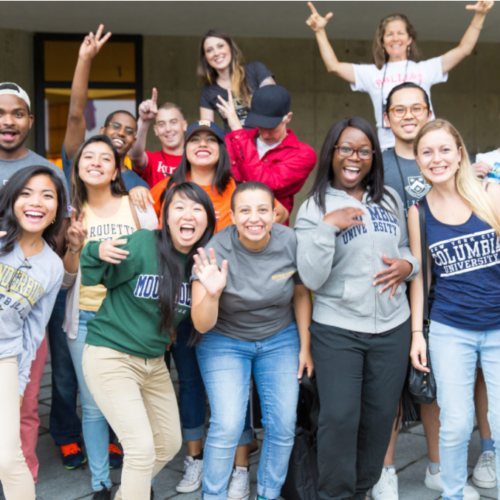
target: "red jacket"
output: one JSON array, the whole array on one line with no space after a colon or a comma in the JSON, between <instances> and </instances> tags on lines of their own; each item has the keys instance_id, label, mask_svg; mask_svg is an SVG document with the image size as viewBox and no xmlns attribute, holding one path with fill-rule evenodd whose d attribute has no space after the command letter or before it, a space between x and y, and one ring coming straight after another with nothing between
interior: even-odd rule
<instances>
[{"instance_id":1,"label":"red jacket","mask_svg":"<svg viewBox=\"0 0 500 500\"><path fill-rule=\"evenodd\" d=\"M299 192L316 163L316 153L310 146L299 141L291 130L287 128L287 135L280 145L266 152L262 159L259 158L256 142L258 128L250 130L236 130L226 136L226 144L231 159L233 175L236 181L259 181L267 185L274 192L275 196L291 214L294 203L294 195Z\"/></svg>"}]
</instances>

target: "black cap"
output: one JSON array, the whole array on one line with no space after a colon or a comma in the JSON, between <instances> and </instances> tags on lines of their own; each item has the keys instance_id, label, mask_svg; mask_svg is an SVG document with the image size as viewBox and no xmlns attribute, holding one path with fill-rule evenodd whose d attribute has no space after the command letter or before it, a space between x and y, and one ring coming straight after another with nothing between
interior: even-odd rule
<instances>
[{"instance_id":1,"label":"black cap","mask_svg":"<svg viewBox=\"0 0 500 500\"><path fill-rule=\"evenodd\" d=\"M189 126L186 132L185 137L185 142L187 142L190 137L194 133L199 130L208 130L214 133L220 142L224 143L224 135L223 131L220 126L213 122L209 120L200 120L195 122Z\"/></svg>"},{"instance_id":2,"label":"black cap","mask_svg":"<svg viewBox=\"0 0 500 500\"><path fill-rule=\"evenodd\" d=\"M290 111L291 98L289 92L283 87L276 85L267 85L260 88L253 94L251 104L251 109L245 121L245 127L253 128L258 127L271 129L276 127L281 123L283 119Z\"/></svg>"}]
</instances>

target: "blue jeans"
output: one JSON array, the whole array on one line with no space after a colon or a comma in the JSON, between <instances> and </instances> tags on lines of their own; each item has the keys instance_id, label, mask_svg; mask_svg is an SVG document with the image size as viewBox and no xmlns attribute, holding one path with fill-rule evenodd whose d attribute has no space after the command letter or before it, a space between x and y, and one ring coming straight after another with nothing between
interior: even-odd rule
<instances>
[{"instance_id":1,"label":"blue jeans","mask_svg":"<svg viewBox=\"0 0 500 500\"><path fill-rule=\"evenodd\" d=\"M195 347L187 345L193 326L190 320L185 320L178 324L177 339L173 346L172 353L178 373L179 383L179 397L180 415L183 439L187 441L195 441L203 438L206 433L205 423L206 417L206 401L205 388L198 363ZM253 431L250 418L250 404L245 419L245 427L237 446L247 445L253 441Z\"/></svg>"},{"instance_id":2,"label":"blue jeans","mask_svg":"<svg viewBox=\"0 0 500 500\"><path fill-rule=\"evenodd\" d=\"M92 477L92 487L94 491L98 491L102 489L101 481L105 484L107 488L111 488L112 484L110 479L109 470L109 437L108 424L104 416L94 400L88 388L83 374L82 363L83 352L87 333L87 321L93 318L97 313L93 312L80 310L78 334L77 339L67 341L70 353L74 366L79 385L82 408L83 433Z\"/></svg>"},{"instance_id":3,"label":"blue jeans","mask_svg":"<svg viewBox=\"0 0 500 500\"><path fill-rule=\"evenodd\" d=\"M236 447L243 428L249 397L250 379L252 372L260 396L265 434L257 476L258 481L257 492L261 497L273 499L278 498L286 476L290 456L294 442L296 415L299 387L297 378L300 344L296 323L293 322L281 332L265 340L256 342L235 340L220 334L210 332L203 335L202 342L196 347L199 364L211 407L210 428L205 446L202 496L204 500L226 500L228 481L232 471Z\"/></svg>"},{"instance_id":4,"label":"blue jeans","mask_svg":"<svg viewBox=\"0 0 500 500\"><path fill-rule=\"evenodd\" d=\"M65 314L66 290L61 290L57 296L54 308L50 319L47 328L51 356L52 376L52 398L49 431L57 446L67 445L75 442L82 446L83 442L81 437L82 425L76 410L78 384L72 360L69 352L65 332L61 329Z\"/></svg>"},{"instance_id":5,"label":"blue jeans","mask_svg":"<svg viewBox=\"0 0 500 500\"><path fill-rule=\"evenodd\" d=\"M479 354L488 394L488 419L492 432L493 441L500 443L500 330L480 331L462 330L433 321L430 326L429 343L431 360L437 387L438 404L441 410L440 417L441 422L439 444L441 467L441 475L444 492L442 496L443 500L462 500L464 487L468 478L467 463L468 445L473 428L474 410L474 389L477 358ZM497 478L500 485L500 453L496 453L496 466Z\"/></svg>"}]
</instances>

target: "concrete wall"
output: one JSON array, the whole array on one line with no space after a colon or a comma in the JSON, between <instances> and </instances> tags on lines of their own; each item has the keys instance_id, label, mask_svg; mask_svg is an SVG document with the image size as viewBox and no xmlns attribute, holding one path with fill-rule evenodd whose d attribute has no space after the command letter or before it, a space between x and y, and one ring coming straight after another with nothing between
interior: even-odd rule
<instances>
[{"instance_id":1,"label":"concrete wall","mask_svg":"<svg viewBox=\"0 0 500 500\"><path fill-rule=\"evenodd\" d=\"M255 39L243 38L236 40L248 61L261 61L274 72L277 82L289 89L292 95L292 108L294 115L291 126L299 139L311 145L319 152L327 131L334 122L349 115L361 115L374 123L373 107L368 94L351 91L350 86L339 78L326 72L315 40L291 39ZM497 44L478 44L474 53L451 72L447 83L434 86L432 92L432 101L437 116L445 118L454 123L462 134L471 152L490 150L500 146L500 52ZM153 86L158 89L160 102L173 101L183 106L188 123L198 119L198 102L201 85L196 78L196 71L199 37L173 37L145 36L144 41L144 95L148 97ZM355 62L370 62L371 52L371 41L346 41L333 42L334 48L340 60ZM422 42L421 47L425 59L440 55L453 48L454 44L441 42ZM314 172L300 194L296 197L295 210L299 207L312 183ZM151 131L147 141L150 148L159 148L159 142Z\"/></svg>"},{"instance_id":2,"label":"concrete wall","mask_svg":"<svg viewBox=\"0 0 500 500\"><path fill-rule=\"evenodd\" d=\"M29 32L18 30L0 29L0 82L14 82L20 85L28 94L32 101L34 98L34 79L33 46L33 34ZM32 150L35 144L34 128L27 139L27 146Z\"/></svg>"}]
</instances>

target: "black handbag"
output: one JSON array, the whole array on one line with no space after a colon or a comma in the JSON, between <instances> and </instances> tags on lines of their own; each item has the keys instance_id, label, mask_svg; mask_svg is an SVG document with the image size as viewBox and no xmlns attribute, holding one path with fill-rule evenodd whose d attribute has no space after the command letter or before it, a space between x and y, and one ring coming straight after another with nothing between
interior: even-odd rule
<instances>
[{"instance_id":1,"label":"black handbag","mask_svg":"<svg viewBox=\"0 0 500 500\"><path fill-rule=\"evenodd\" d=\"M427 242L425 224L425 197L419 203L419 215L420 231L423 279L424 285L424 307L423 330L423 335L426 342L427 358L427 367L431 370L429 373L420 371L411 365L409 377L409 391L414 402L420 404L431 404L436 398L437 392L435 379L432 370L428 339L430 322L429 317L428 275L427 252Z\"/></svg>"},{"instance_id":2,"label":"black handbag","mask_svg":"<svg viewBox=\"0 0 500 500\"><path fill-rule=\"evenodd\" d=\"M294 446L290 457L288 470L286 479L281 491L281 496L287 500L318 500L317 488L319 475L317 459L317 448L316 444L319 412L319 399L315 377L311 381L304 372L299 391L299 400L297 410L297 422Z\"/></svg>"}]
</instances>

